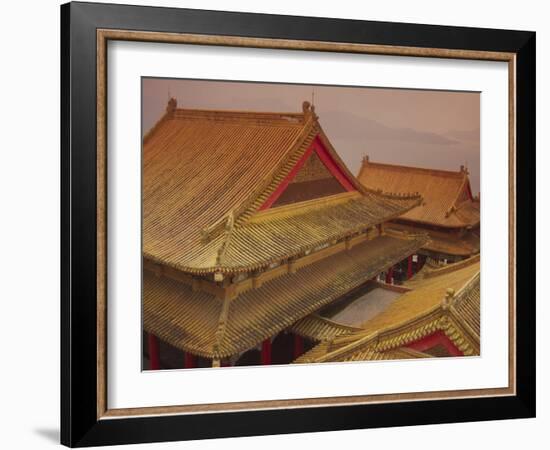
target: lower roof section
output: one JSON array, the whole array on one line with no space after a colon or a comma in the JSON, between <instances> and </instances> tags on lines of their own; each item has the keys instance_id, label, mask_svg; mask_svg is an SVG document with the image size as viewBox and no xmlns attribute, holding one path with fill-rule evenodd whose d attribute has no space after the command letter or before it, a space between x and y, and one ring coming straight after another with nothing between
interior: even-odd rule
<instances>
[{"instance_id":1,"label":"lower roof section","mask_svg":"<svg viewBox=\"0 0 550 450\"><path fill-rule=\"evenodd\" d=\"M223 273L230 274L263 270L272 264L300 256L318 247L362 233L379 224L395 218L404 212L416 206L421 199L417 196L394 197L371 192L362 193L356 192L343 193L269 209L256 213L243 223L238 223L232 213L217 221L213 229L203 229L201 237L197 236L195 242L176 241L171 230L165 230L164 238L144 240L144 257L152 262L193 274Z\"/></svg>"},{"instance_id":2,"label":"lower roof section","mask_svg":"<svg viewBox=\"0 0 550 450\"><path fill-rule=\"evenodd\" d=\"M304 267L294 273L288 273L265 283L259 288L247 291L232 300L222 300L201 291L194 291L189 285L145 271L143 279L143 313L144 329L176 347L207 358L220 359L235 355L254 347L266 339L289 327L302 318L337 299L374 277L379 273L417 251L427 241L425 236L402 238L384 235L358 245Z\"/></svg>"},{"instance_id":3,"label":"lower roof section","mask_svg":"<svg viewBox=\"0 0 550 450\"><path fill-rule=\"evenodd\" d=\"M416 233L424 231L429 234L430 240L422 249L442 255L446 255L460 257L469 257L479 253L480 249L480 242L479 229L465 230L460 236L450 231L449 232L441 231L427 230L421 226L407 225L400 223L391 223L389 226L393 229L401 231L405 231L411 233Z\"/></svg>"},{"instance_id":4,"label":"lower roof section","mask_svg":"<svg viewBox=\"0 0 550 450\"><path fill-rule=\"evenodd\" d=\"M296 322L290 329L294 333L306 338L316 341L321 341L331 339L339 335L350 334L361 330L360 328L344 325L323 317L317 313L314 313Z\"/></svg>"},{"instance_id":5,"label":"lower roof section","mask_svg":"<svg viewBox=\"0 0 550 450\"><path fill-rule=\"evenodd\" d=\"M323 340L311 350L298 358L295 362L304 363L335 361L354 361L424 357L427 356L407 348L409 344L439 332L443 333L464 355L478 355L480 348L480 269L479 256L421 274L405 284L410 290L406 292L381 313L362 325L359 331L335 334Z\"/></svg>"}]
</instances>

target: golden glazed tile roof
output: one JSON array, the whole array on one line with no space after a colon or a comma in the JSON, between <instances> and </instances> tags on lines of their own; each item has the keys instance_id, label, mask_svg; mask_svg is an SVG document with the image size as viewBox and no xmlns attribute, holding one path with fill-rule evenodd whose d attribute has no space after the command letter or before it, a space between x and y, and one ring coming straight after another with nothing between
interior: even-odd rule
<instances>
[{"instance_id":1,"label":"golden glazed tile roof","mask_svg":"<svg viewBox=\"0 0 550 450\"><path fill-rule=\"evenodd\" d=\"M403 166L370 162L366 156L358 175L359 181L365 186L372 189L380 189L387 192L419 192L423 198L422 204L404 214L401 218L407 220L420 223L445 227L461 227L478 225L480 221L479 201L472 199L467 169L456 172Z\"/></svg>"},{"instance_id":2,"label":"golden glazed tile roof","mask_svg":"<svg viewBox=\"0 0 550 450\"><path fill-rule=\"evenodd\" d=\"M403 286L407 289L414 289L418 287L424 287L428 279L444 276L442 275L454 273L471 266L477 266L479 272L480 258L480 253L469 258L450 264L444 264L435 260L428 258L421 271L416 274L410 279L404 282Z\"/></svg>"},{"instance_id":3,"label":"golden glazed tile roof","mask_svg":"<svg viewBox=\"0 0 550 450\"><path fill-rule=\"evenodd\" d=\"M291 258L292 256L366 230L375 224L382 218L391 218L399 214L402 209L402 202L395 202L391 200L369 199L357 193L356 195L341 194L336 196L345 201L337 202L311 201L312 207L290 208L281 207L265 213L260 213L241 226L234 229L232 233L226 240L226 247L217 254L220 271L231 270L231 271L252 270L264 267L274 262Z\"/></svg>"},{"instance_id":4,"label":"golden glazed tile roof","mask_svg":"<svg viewBox=\"0 0 550 450\"><path fill-rule=\"evenodd\" d=\"M480 237L468 232L468 234L460 238L454 239L450 237L439 236L429 232L430 240L424 249L441 254L466 257L479 253L480 248L479 239Z\"/></svg>"},{"instance_id":5,"label":"golden glazed tile roof","mask_svg":"<svg viewBox=\"0 0 550 450\"><path fill-rule=\"evenodd\" d=\"M479 346L480 332L480 275L478 271L477 276L463 289L457 294L449 309L457 320L460 325L466 328L466 331L470 333L476 340Z\"/></svg>"},{"instance_id":6,"label":"golden glazed tile roof","mask_svg":"<svg viewBox=\"0 0 550 450\"><path fill-rule=\"evenodd\" d=\"M186 110L176 109L175 101L170 103L165 115L145 137L143 147L143 252L146 259L190 273L253 271L275 260L292 256L311 246L343 236L399 215L417 205L421 200L419 196L384 195L362 187L341 161L321 129L314 111L306 103L302 114ZM275 215L260 221L252 220L261 206L287 176L315 139L319 139L357 190L357 197L343 203L327 204L322 201L314 204L319 210L309 208L307 214L297 210L284 217ZM346 215L350 216L349 222L343 220Z\"/></svg>"},{"instance_id":7,"label":"golden glazed tile roof","mask_svg":"<svg viewBox=\"0 0 550 450\"><path fill-rule=\"evenodd\" d=\"M341 361L349 362L350 361L365 361L388 360L399 360L408 359L425 358L427 355L405 348L398 348L386 350L377 350L373 348L365 348L349 354Z\"/></svg>"},{"instance_id":8,"label":"golden glazed tile roof","mask_svg":"<svg viewBox=\"0 0 550 450\"><path fill-rule=\"evenodd\" d=\"M381 236L301 268L295 273L288 273L265 283L261 287L244 292L234 299L224 301L200 291L194 291L190 286L166 277L158 277L148 271L144 271L143 317L144 329L176 347L204 357L220 359L245 351L257 345L268 337L272 336L372 278L382 271L414 252L425 242L426 237L404 240L388 236Z\"/></svg>"},{"instance_id":9,"label":"golden glazed tile roof","mask_svg":"<svg viewBox=\"0 0 550 450\"><path fill-rule=\"evenodd\" d=\"M409 344L439 331L443 331L456 347L466 355L479 354L480 290L479 257L472 262L467 260L428 273L425 278L418 279L407 284L412 290L402 295L384 311L361 326L362 330L357 332L341 334L322 342L296 360L296 362L353 361L376 359L391 359L396 355L396 351Z\"/></svg>"},{"instance_id":10,"label":"golden glazed tile roof","mask_svg":"<svg viewBox=\"0 0 550 450\"><path fill-rule=\"evenodd\" d=\"M340 324L315 313L305 317L294 324L290 329L294 333L315 341L321 341L333 338L338 335L350 334L362 330L359 328Z\"/></svg>"},{"instance_id":11,"label":"golden glazed tile roof","mask_svg":"<svg viewBox=\"0 0 550 450\"><path fill-rule=\"evenodd\" d=\"M479 253L480 247L480 242L479 229L471 230L463 230L464 234L460 236L456 236L452 233L448 233L434 230L427 230L421 227L417 227L402 223L390 223L387 227L400 231L405 231L411 233L427 232L430 238L424 249L437 253L448 255L466 257Z\"/></svg>"}]
</instances>

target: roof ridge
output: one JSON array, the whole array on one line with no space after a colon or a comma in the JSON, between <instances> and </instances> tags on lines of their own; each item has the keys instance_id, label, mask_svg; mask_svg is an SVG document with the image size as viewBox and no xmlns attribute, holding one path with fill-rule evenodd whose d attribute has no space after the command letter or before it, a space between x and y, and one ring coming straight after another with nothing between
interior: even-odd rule
<instances>
[{"instance_id":1,"label":"roof ridge","mask_svg":"<svg viewBox=\"0 0 550 450\"><path fill-rule=\"evenodd\" d=\"M208 109L196 109L178 108L173 111L173 118L178 119L184 118L191 119L198 119L225 120L229 119L242 120L279 121L289 124L298 124L303 123L305 117L305 113L287 112L253 111L245 110L230 110Z\"/></svg>"},{"instance_id":2,"label":"roof ridge","mask_svg":"<svg viewBox=\"0 0 550 450\"><path fill-rule=\"evenodd\" d=\"M316 209L320 207L331 206L358 199L362 197L360 193L356 191L347 192L340 193L326 196L284 205L279 207L266 209L258 212L249 218L250 223L257 223L273 217L284 217L302 214L306 214L312 209Z\"/></svg>"},{"instance_id":3,"label":"roof ridge","mask_svg":"<svg viewBox=\"0 0 550 450\"><path fill-rule=\"evenodd\" d=\"M320 358L318 360L319 363L332 357L337 357L340 355L344 355L349 352L349 351L367 344L376 344L379 337L379 331L367 331L363 330L357 332L345 335L336 335L331 341L329 345L338 344L342 343L343 345L330 351L330 346L328 352ZM354 337L358 337L358 339L353 339ZM334 342L339 341L341 342Z\"/></svg>"},{"instance_id":4,"label":"roof ridge","mask_svg":"<svg viewBox=\"0 0 550 450\"><path fill-rule=\"evenodd\" d=\"M480 270L478 270L459 290L454 293L451 304L449 305L454 307L460 305L464 301L464 297L470 292L470 290L474 288L476 283L480 280Z\"/></svg>"},{"instance_id":5,"label":"roof ridge","mask_svg":"<svg viewBox=\"0 0 550 450\"><path fill-rule=\"evenodd\" d=\"M432 270L424 275L424 278L431 278L435 277L460 270L465 268L476 263L480 262L480 255L479 253L475 255L458 262L446 265Z\"/></svg>"},{"instance_id":6,"label":"roof ridge","mask_svg":"<svg viewBox=\"0 0 550 450\"><path fill-rule=\"evenodd\" d=\"M458 178L468 175L467 169L463 166L457 171L448 170L405 165L376 162L369 161L371 160L367 154L365 157L363 157L361 168L359 174L360 175L364 167L368 166L372 166L390 169L391 170L395 170L414 171L439 176L454 177Z\"/></svg>"},{"instance_id":7,"label":"roof ridge","mask_svg":"<svg viewBox=\"0 0 550 450\"><path fill-rule=\"evenodd\" d=\"M235 219L233 210L230 210L228 214L225 217L225 236L222 244L219 248L217 253L216 262L216 266L221 266L226 253L227 249L230 245L233 234Z\"/></svg>"},{"instance_id":8,"label":"roof ridge","mask_svg":"<svg viewBox=\"0 0 550 450\"><path fill-rule=\"evenodd\" d=\"M451 206L446 213L446 214L450 214L454 212L458 209L457 203L460 198L463 191L468 184L469 184L468 175L466 171L462 171L461 174L463 174L463 179L461 184L458 190Z\"/></svg>"},{"instance_id":9,"label":"roof ridge","mask_svg":"<svg viewBox=\"0 0 550 450\"><path fill-rule=\"evenodd\" d=\"M222 307L219 315L217 328L214 337L214 341L212 345L212 354L216 355L220 353L226 332L227 326L227 321L229 313L230 303L231 301L228 299L224 299Z\"/></svg>"},{"instance_id":10,"label":"roof ridge","mask_svg":"<svg viewBox=\"0 0 550 450\"><path fill-rule=\"evenodd\" d=\"M367 187L363 185L364 191L374 194L379 195L386 198L393 199L401 200L408 199L413 199L418 198L418 203L417 207L421 203L423 199L422 195L418 192L394 192L384 191L381 189L376 189Z\"/></svg>"},{"instance_id":11,"label":"roof ridge","mask_svg":"<svg viewBox=\"0 0 550 450\"><path fill-rule=\"evenodd\" d=\"M352 331L359 331L362 329L361 328L353 326L340 323L326 317L320 315L320 314L316 312L309 315L311 316L307 316L303 319L305 319L309 317L314 320L319 320L330 325L338 328L347 330Z\"/></svg>"},{"instance_id":12,"label":"roof ridge","mask_svg":"<svg viewBox=\"0 0 550 450\"><path fill-rule=\"evenodd\" d=\"M173 116L175 110L177 105L177 99L171 97L168 102L164 113L157 121L147 132L143 137L143 145L150 139L154 132L160 128L161 124Z\"/></svg>"},{"instance_id":13,"label":"roof ridge","mask_svg":"<svg viewBox=\"0 0 550 450\"><path fill-rule=\"evenodd\" d=\"M244 205L237 214L237 225L241 225L245 221L260 207L255 205L268 191L270 187L278 177L284 179L292 169L299 158L305 153L317 134L319 125L314 114L307 114L303 129L299 136L296 138L287 154L276 168L263 179L260 185L262 187L253 192L243 204Z\"/></svg>"}]
</instances>

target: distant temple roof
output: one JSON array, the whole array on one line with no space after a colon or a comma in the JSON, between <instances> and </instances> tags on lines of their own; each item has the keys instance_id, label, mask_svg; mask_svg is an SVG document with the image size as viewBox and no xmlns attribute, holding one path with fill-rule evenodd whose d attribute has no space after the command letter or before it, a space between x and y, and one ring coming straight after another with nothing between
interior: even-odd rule
<instances>
[{"instance_id":1,"label":"distant temple roof","mask_svg":"<svg viewBox=\"0 0 550 450\"><path fill-rule=\"evenodd\" d=\"M343 330L339 331L334 325L330 330L323 330L326 339L295 361L300 363L334 361L350 361L425 357L426 355L406 347L411 343L438 332L443 332L464 355L479 355L480 331L480 265L478 256L437 269L430 269L418 274L405 285L412 290L405 293L381 313L362 325L360 330L355 331ZM300 322L307 323L306 319L311 320L310 316Z\"/></svg>"},{"instance_id":2,"label":"distant temple roof","mask_svg":"<svg viewBox=\"0 0 550 450\"><path fill-rule=\"evenodd\" d=\"M364 283L417 250L426 242L426 236L402 238L386 234L361 243L349 249L302 267L294 273L286 272L256 288L247 290L231 301L225 301L200 290L195 290L189 285L164 276L157 276L149 271L144 271L143 322L145 331L152 333L177 348L208 358L221 359L253 348L267 338L289 327L298 320L314 312ZM347 326L339 329L352 329Z\"/></svg>"},{"instance_id":3,"label":"distant temple roof","mask_svg":"<svg viewBox=\"0 0 550 450\"><path fill-rule=\"evenodd\" d=\"M359 181L368 188L400 193L417 192L422 195L423 201L421 205L409 211L400 217L409 221L436 226L457 228L477 225L480 221L479 201L472 196L468 174L467 170L462 167L458 172L378 163L372 163L366 155L358 175Z\"/></svg>"},{"instance_id":4,"label":"distant temple roof","mask_svg":"<svg viewBox=\"0 0 550 450\"><path fill-rule=\"evenodd\" d=\"M143 254L149 260L192 274L250 272L310 250L335 240L344 238L401 215L421 202L421 197L415 194L405 195L385 194L363 187L345 166L322 131L313 108L305 101L302 113L277 113L232 111L178 110L176 100L171 98L165 114L144 137L143 152ZM330 194L317 198L308 198L296 208L293 203L303 191L299 186L291 186L299 171L309 164L308 171L299 179ZM334 178L326 183L319 179L319 166Z\"/></svg>"}]
</instances>

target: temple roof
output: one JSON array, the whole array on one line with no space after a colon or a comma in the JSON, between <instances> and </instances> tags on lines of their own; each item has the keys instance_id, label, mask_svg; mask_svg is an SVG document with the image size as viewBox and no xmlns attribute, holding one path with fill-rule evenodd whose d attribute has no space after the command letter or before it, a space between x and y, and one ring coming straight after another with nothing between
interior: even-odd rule
<instances>
[{"instance_id":1,"label":"temple roof","mask_svg":"<svg viewBox=\"0 0 550 450\"><path fill-rule=\"evenodd\" d=\"M430 240L424 247L424 249L440 254L464 257L468 257L479 253L480 249L480 242L479 229L467 230L461 235L455 235L452 233L447 233L440 231L432 230L428 230ZM404 231L411 233L418 232L419 228L403 223L392 223L387 226L393 230Z\"/></svg>"},{"instance_id":2,"label":"temple roof","mask_svg":"<svg viewBox=\"0 0 550 450\"><path fill-rule=\"evenodd\" d=\"M408 344L439 331L444 332L451 341L466 355L479 354L480 330L480 265L478 256L442 268L428 271L405 284L411 290L405 293L380 314L363 324L360 331L342 333L323 341L311 350L298 358L295 362L353 361L375 359L392 359L396 356L395 352L404 350L410 353L408 357L418 357L423 356L404 348Z\"/></svg>"},{"instance_id":3,"label":"temple roof","mask_svg":"<svg viewBox=\"0 0 550 450\"><path fill-rule=\"evenodd\" d=\"M313 110L306 101L302 113L274 113L231 111L177 110L175 100L170 101L165 116L144 136L143 155L143 252L145 258L186 272L197 273L253 271L277 261L312 249L329 241L347 236L400 215L421 202L419 195L386 195L363 187L344 165L323 132ZM308 208L293 208L293 204L276 208L280 212L262 217L260 212L270 197L287 179L314 143L326 147L327 156L346 180L349 192L333 196L332 201L322 198L302 203Z\"/></svg>"},{"instance_id":4,"label":"temple roof","mask_svg":"<svg viewBox=\"0 0 550 450\"><path fill-rule=\"evenodd\" d=\"M371 189L380 189L387 192L397 192L401 193L416 192L420 193L423 198L422 204L404 214L401 218L414 222L445 227L455 227L476 226L480 221L479 201L473 198L467 170L462 167L458 172L378 163L371 162L366 156L358 175L359 181L365 186Z\"/></svg>"},{"instance_id":5,"label":"temple roof","mask_svg":"<svg viewBox=\"0 0 550 450\"><path fill-rule=\"evenodd\" d=\"M222 300L204 292L193 289L188 285L163 276L159 276L144 270L143 321L145 331L153 333L163 340L180 349L205 357L221 359L250 349L301 319L363 284L391 266L417 250L425 243L426 237L420 236L405 239L389 236L380 236L301 268L295 273L287 273L265 283L259 288L248 290L232 300Z\"/></svg>"},{"instance_id":6,"label":"temple roof","mask_svg":"<svg viewBox=\"0 0 550 450\"><path fill-rule=\"evenodd\" d=\"M346 325L338 323L327 318L323 317L316 313L314 313L305 317L297 322L290 328L292 332L306 338L316 341L321 341L331 339L339 335L350 334L354 332L361 331L361 329L356 327Z\"/></svg>"}]
</instances>

